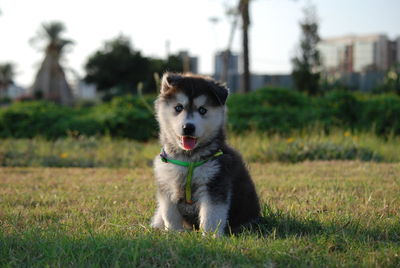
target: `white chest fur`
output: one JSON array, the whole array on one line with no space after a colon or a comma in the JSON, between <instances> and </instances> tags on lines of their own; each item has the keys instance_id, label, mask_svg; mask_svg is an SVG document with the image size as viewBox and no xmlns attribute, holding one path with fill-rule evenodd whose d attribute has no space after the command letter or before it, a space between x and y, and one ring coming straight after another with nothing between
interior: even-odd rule
<instances>
[{"instance_id":1,"label":"white chest fur","mask_svg":"<svg viewBox=\"0 0 400 268\"><path fill-rule=\"evenodd\" d=\"M184 198L184 190L186 179L188 172L188 168L176 165L172 163L166 163L162 161L158 155L154 160L154 168L156 180L159 190L168 196L172 202L177 203L180 199ZM202 194L204 194L206 190L206 185L212 178L216 176L220 169L220 166L217 160L211 160L194 169L192 180L192 195L194 201L199 200Z\"/></svg>"}]
</instances>

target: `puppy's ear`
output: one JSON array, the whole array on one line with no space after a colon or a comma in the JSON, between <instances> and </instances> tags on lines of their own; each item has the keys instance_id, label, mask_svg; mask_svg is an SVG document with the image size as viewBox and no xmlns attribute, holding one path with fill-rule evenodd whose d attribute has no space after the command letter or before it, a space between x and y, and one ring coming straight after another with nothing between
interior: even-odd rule
<instances>
[{"instance_id":1,"label":"puppy's ear","mask_svg":"<svg viewBox=\"0 0 400 268\"><path fill-rule=\"evenodd\" d=\"M225 105L227 98L229 94L229 90L226 86L225 83L223 84L219 82L213 81L212 84L213 84L212 89L213 87L213 92L215 95L218 101L221 105Z\"/></svg>"},{"instance_id":2,"label":"puppy's ear","mask_svg":"<svg viewBox=\"0 0 400 268\"><path fill-rule=\"evenodd\" d=\"M164 73L163 77L162 77L160 93L164 95L164 94L168 94L173 88L177 86L177 84L182 78L182 76L178 74L172 73L167 73Z\"/></svg>"}]
</instances>

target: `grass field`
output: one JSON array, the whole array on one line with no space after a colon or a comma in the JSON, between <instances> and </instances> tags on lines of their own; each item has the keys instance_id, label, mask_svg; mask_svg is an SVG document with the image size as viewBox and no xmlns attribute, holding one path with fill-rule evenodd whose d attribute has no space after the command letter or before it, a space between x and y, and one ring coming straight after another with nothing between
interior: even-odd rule
<instances>
[{"instance_id":1,"label":"grass field","mask_svg":"<svg viewBox=\"0 0 400 268\"><path fill-rule=\"evenodd\" d=\"M128 169L94 168L80 168L6 167L0 168L0 267L22 266L33 267L135 267L363 267L400 267L400 164L351 161L318 161L293 164L273 163L251 163L249 167L261 198L265 223L257 232L247 233L234 237L229 236L218 239L203 236L196 232L178 233L150 230L148 224L155 207L153 178L151 168L146 165Z\"/></svg>"},{"instance_id":2,"label":"grass field","mask_svg":"<svg viewBox=\"0 0 400 268\"><path fill-rule=\"evenodd\" d=\"M229 135L229 142L241 152L247 163L284 162L296 163L308 160L354 160L384 162L400 162L400 137L393 136L383 139L372 133L353 133L341 130L332 131L328 134L316 130L312 132L300 132L293 136L267 135L255 132L249 132L242 135ZM42 138L26 139L18 139L12 138L0 140L0 166L53 167L109 167L118 168L122 167L131 168L151 166L153 157L160 151L160 146L157 141L151 140L145 143L126 139L113 139L109 137L91 137L80 136L57 139L50 141Z\"/></svg>"}]
</instances>

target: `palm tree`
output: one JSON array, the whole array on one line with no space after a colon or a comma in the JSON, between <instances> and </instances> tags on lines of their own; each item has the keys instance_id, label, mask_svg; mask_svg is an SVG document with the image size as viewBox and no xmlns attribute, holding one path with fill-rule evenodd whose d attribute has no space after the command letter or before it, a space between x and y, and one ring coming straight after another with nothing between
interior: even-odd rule
<instances>
[{"instance_id":1,"label":"palm tree","mask_svg":"<svg viewBox=\"0 0 400 268\"><path fill-rule=\"evenodd\" d=\"M51 22L43 25L38 37L43 40L46 40L47 44L45 48L45 56L40 68L36 76L35 81L32 87L32 91L35 97L50 100L60 104L67 105L72 104L73 98L71 88L66 80L63 68L60 64L60 58L62 57L65 47L73 43L71 40L61 38L61 35L65 30L65 26L60 22Z\"/></svg>"},{"instance_id":2,"label":"palm tree","mask_svg":"<svg viewBox=\"0 0 400 268\"><path fill-rule=\"evenodd\" d=\"M249 92L251 89L250 65L249 52L249 43L248 32L250 24L250 19L249 8L250 0L240 0L238 8L242 19L242 42L243 64L243 68L242 85L241 87L243 92Z\"/></svg>"},{"instance_id":3,"label":"palm tree","mask_svg":"<svg viewBox=\"0 0 400 268\"><path fill-rule=\"evenodd\" d=\"M231 28L229 38L228 45L226 49L223 53L223 68L221 77L221 81L227 82L228 78L229 60L231 55L231 48L233 41L235 32L239 17L241 18L242 24L242 46L243 68L243 74L241 79L241 83L240 87L242 92L249 92L251 87L250 70L249 47L249 43L248 32L250 24L250 20L249 5L251 0L239 0L237 6L230 8L228 8L227 13L228 16L232 17Z\"/></svg>"}]
</instances>

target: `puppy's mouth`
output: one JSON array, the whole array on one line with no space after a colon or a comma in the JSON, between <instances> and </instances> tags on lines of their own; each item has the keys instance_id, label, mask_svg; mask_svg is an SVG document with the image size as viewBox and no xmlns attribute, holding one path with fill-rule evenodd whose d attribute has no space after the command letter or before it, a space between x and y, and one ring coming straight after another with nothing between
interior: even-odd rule
<instances>
[{"instance_id":1,"label":"puppy's mouth","mask_svg":"<svg viewBox=\"0 0 400 268\"><path fill-rule=\"evenodd\" d=\"M190 151L188 150L192 150L196 147L197 139L198 138L191 136L182 136L181 138L181 142L184 149L185 150Z\"/></svg>"}]
</instances>

